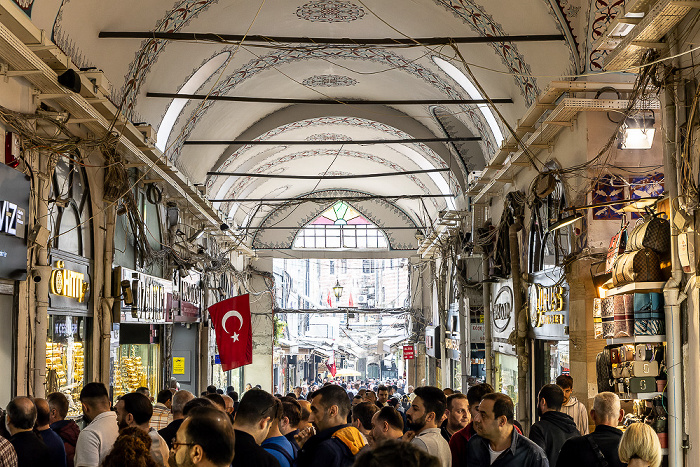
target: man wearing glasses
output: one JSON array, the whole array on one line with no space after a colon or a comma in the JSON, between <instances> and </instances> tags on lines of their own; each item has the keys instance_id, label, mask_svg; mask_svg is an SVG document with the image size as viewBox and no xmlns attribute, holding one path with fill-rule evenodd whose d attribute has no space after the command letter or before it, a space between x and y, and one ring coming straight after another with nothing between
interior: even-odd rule
<instances>
[{"instance_id":1,"label":"man wearing glasses","mask_svg":"<svg viewBox=\"0 0 700 467\"><path fill-rule=\"evenodd\" d=\"M196 466L201 467L226 467L230 465L234 456L234 431L226 414L212 407L195 407L189 414L178 430L176 436L172 441L172 446L169 457L169 465L176 467Z\"/></svg>"}]
</instances>

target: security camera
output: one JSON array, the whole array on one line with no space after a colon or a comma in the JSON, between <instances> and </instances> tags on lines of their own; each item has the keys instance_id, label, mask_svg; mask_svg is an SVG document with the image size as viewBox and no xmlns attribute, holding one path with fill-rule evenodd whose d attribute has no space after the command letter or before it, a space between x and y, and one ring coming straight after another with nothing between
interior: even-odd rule
<instances>
[{"instance_id":1,"label":"security camera","mask_svg":"<svg viewBox=\"0 0 700 467\"><path fill-rule=\"evenodd\" d=\"M31 271L32 278L35 283L38 283L42 281L41 271L35 269Z\"/></svg>"}]
</instances>

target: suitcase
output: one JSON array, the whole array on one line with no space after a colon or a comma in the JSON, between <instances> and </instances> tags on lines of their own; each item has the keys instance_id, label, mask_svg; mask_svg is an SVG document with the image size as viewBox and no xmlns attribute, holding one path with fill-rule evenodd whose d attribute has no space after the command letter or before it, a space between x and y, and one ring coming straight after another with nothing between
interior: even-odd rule
<instances>
[{"instance_id":1,"label":"suitcase","mask_svg":"<svg viewBox=\"0 0 700 467\"><path fill-rule=\"evenodd\" d=\"M658 216L654 216L645 220L634 227L628 236L626 251L633 251L648 248L661 255L667 254L670 250L670 246L671 238L669 221Z\"/></svg>"},{"instance_id":2,"label":"suitcase","mask_svg":"<svg viewBox=\"0 0 700 467\"><path fill-rule=\"evenodd\" d=\"M641 393L656 392L656 381L654 377L629 377L629 392L634 393Z\"/></svg>"},{"instance_id":3,"label":"suitcase","mask_svg":"<svg viewBox=\"0 0 700 467\"><path fill-rule=\"evenodd\" d=\"M618 257L613 269L612 279L614 287L632 282L656 282L661 280L662 276L660 262L658 255L651 249L645 248L645 249L629 252Z\"/></svg>"}]
</instances>

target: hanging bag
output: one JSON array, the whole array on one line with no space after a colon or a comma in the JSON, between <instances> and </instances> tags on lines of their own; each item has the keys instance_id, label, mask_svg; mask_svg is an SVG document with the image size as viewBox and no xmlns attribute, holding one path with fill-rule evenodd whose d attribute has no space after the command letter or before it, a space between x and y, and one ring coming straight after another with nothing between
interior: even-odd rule
<instances>
[{"instance_id":1,"label":"hanging bag","mask_svg":"<svg viewBox=\"0 0 700 467\"><path fill-rule=\"evenodd\" d=\"M670 236L670 225L668 220L662 218L657 215L653 215L644 219L641 223L639 223L634 227L629 235L627 245L627 252L648 248L660 255L666 255L670 250L671 239Z\"/></svg>"},{"instance_id":2,"label":"hanging bag","mask_svg":"<svg viewBox=\"0 0 700 467\"><path fill-rule=\"evenodd\" d=\"M606 258L606 267L605 272L608 273L612 272L616 259L625 251L628 240L627 228L629 223L623 218L620 230L611 239Z\"/></svg>"},{"instance_id":3,"label":"hanging bag","mask_svg":"<svg viewBox=\"0 0 700 467\"><path fill-rule=\"evenodd\" d=\"M658 255L651 249L646 248L639 250L625 253L619 256L614 266L612 276L613 285L616 287L632 282L656 282L662 280L662 275L660 261Z\"/></svg>"}]
</instances>

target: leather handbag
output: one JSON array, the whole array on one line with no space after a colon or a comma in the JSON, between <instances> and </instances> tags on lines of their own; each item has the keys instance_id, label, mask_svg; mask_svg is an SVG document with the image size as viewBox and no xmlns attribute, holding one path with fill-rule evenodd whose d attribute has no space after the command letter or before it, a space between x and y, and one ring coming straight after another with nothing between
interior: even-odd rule
<instances>
[{"instance_id":1,"label":"leather handbag","mask_svg":"<svg viewBox=\"0 0 700 467\"><path fill-rule=\"evenodd\" d=\"M606 258L606 265L605 272L608 273L612 271L615 262L619 255L621 255L626 249L628 235L627 234L627 230L628 222L623 222L619 231L611 239Z\"/></svg>"},{"instance_id":2,"label":"leather handbag","mask_svg":"<svg viewBox=\"0 0 700 467\"><path fill-rule=\"evenodd\" d=\"M654 377L630 377L629 380L629 392L634 393L643 393L656 392L656 381Z\"/></svg>"},{"instance_id":3,"label":"leather handbag","mask_svg":"<svg viewBox=\"0 0 700 467\"><path fill-rule=\"evenodd\" d=\"M656 378L659 374L659 363L656 361L636 361L632 362L627 362L629 369L629 377L652 377Z\"/></svg>"},{"instance_id":4,"label":"leather handbag","mask_svg":"<svg viewBox=\"0 0 700 467\"><path fill-rule=\"evenodd\" d=\"M626 344L620 347L620 358L621 362L631 362L635 360L635 346L632 344Z\"/></svg>"},{"instance_id":5,"label":"leather handbag","mask_svg":"<svg viewBox=\"0 0 700 467\"><path fill-rule=\"evenodd\" d=\"M654 216L645 219L633 228L628 237L627 247L626 251L629 252L649 248L661 255L667 254L670 250L670 243L671 241L669 221L658 216Z\"/></svg>"},{"instance_id":6,"label":"leather handbag","mask_svg":"<svg viewBox=\"0 0 700 467\"><path fill-rule=\"evenodd\" d=\"M639 313L663 312L664 304L663 293L634 293L634 310L635 316Z\"/></svg>"},{"instance_id":7,"label":"leather handbag","mask_svg":"<svg viewBox=\"0 0 700 467\"><path fill-rule=\"evenodd\" d=\"M654 346L650 344L637 344L635 347L635 361L650 361L654 359L655 353Z\"/></svg>"},{"instance_id":8,"label":"leather handbag","mask_svg":"<svg viewBox=\"0 0 700 467\"><path fill-rule=\"evenodd\" d=\"M660 262L658 255L651 249L647 248L623 254L617 260L614 266L612 276L613 285L617 287L631 282L657 282L661 280L662 276Z\"/></svg>"},{"instance_id":9,"label":"leather handbag","mask_svg":"<svg viewBox=\"0 0 700 467\"><path fill-rule=\"evenodd\" d=\"M611 363L616 364L617 364L621 363L620 352L620 347L614 347L610 349L610 359Z\"/></svg>"}]
</instances>

